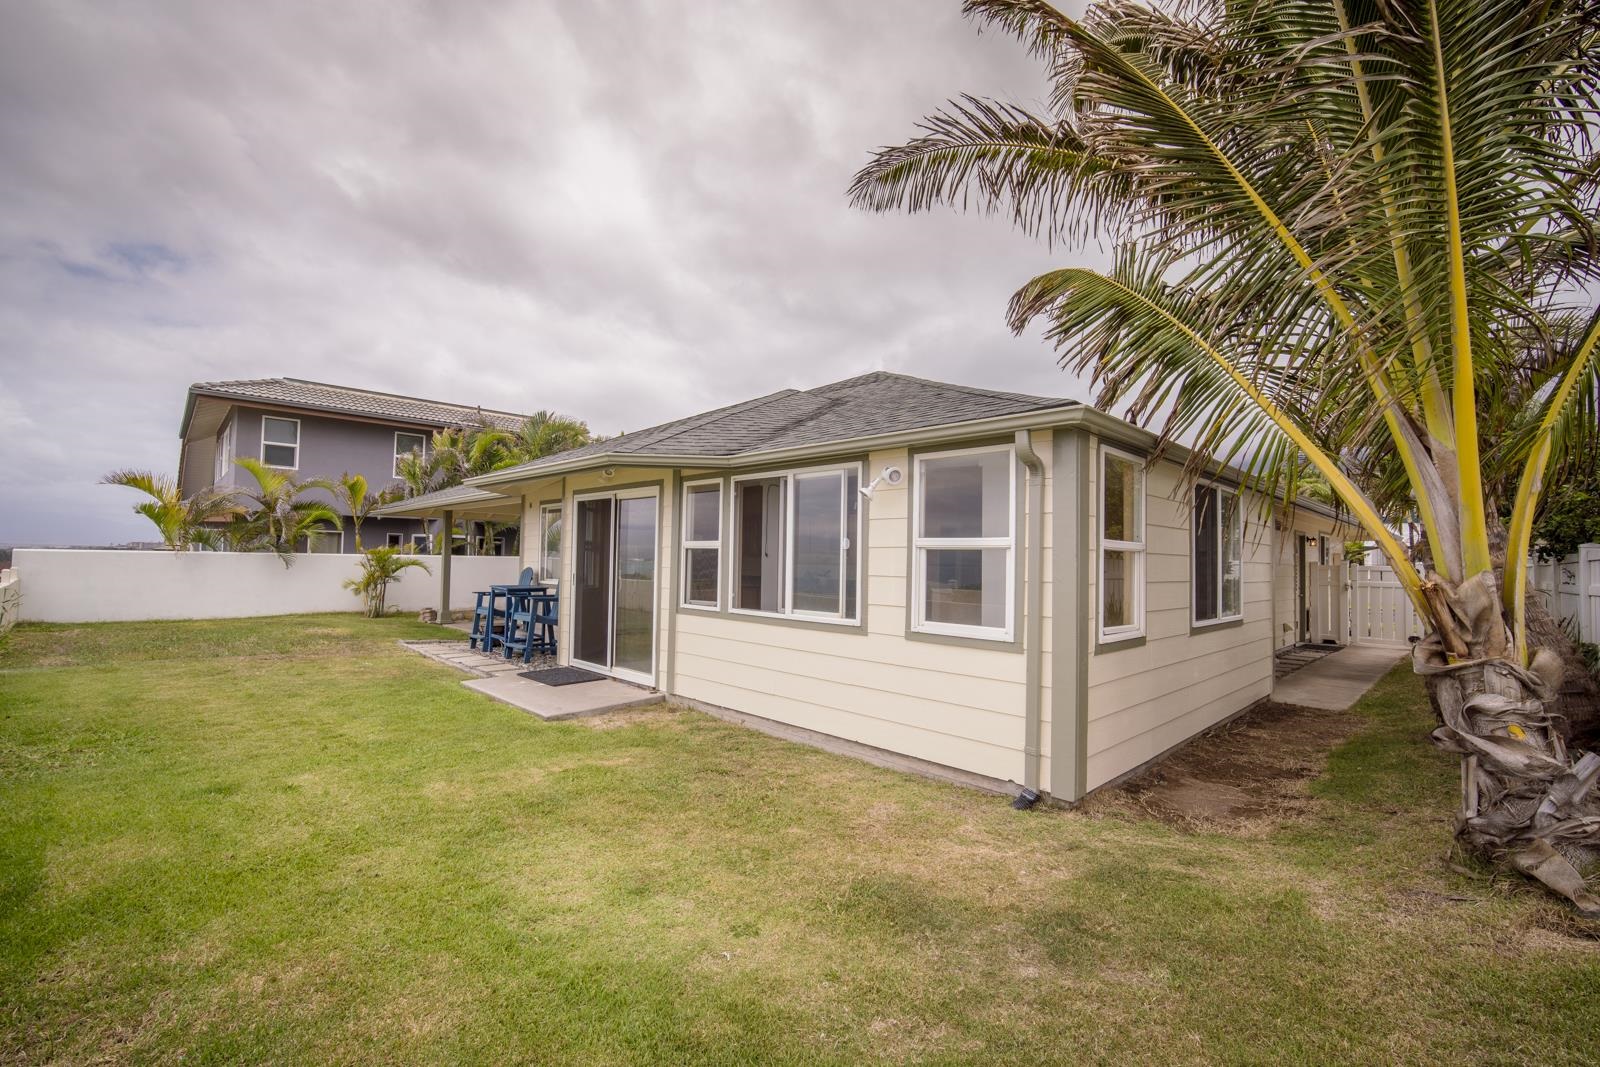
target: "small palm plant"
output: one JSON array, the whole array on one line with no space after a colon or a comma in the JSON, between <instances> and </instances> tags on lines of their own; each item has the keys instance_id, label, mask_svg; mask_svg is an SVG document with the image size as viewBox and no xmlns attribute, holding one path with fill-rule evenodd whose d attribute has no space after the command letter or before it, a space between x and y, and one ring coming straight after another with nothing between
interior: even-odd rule
<instances>
[{"instance_id":1,"label":"small palm plant","mask_svg":"<svg viewBox=\"0 0 1600 1067\"><path fill-rule=\"evenodd\" d=\"M149 519L157 528L167 549L183 551L200 547L218 549L224 543L220 529L209 524L225 521L237 511L238 503L232 493L209 488L184 499L174 478L149 471L126 469L112 472L102 479L102 484L117 485L137 489L151 498L135 505L133 510Z\"/></svg>"},{"instance_id":2,"label":"small palm plant","mask_svg":"<svg viewBox=\"0 0 1600 1067\"><path fill-rule=\"evenodd\" d=\"M386 613L386 591L391 583L399 581L402 570L414 567L422 568L426 574L432 572L423 560L402 554L399 548L388 546L381 546L364 551L360 576L345 581L342 585L365 600L367 618L378 618Z\"/></svg>"}]
</instances>

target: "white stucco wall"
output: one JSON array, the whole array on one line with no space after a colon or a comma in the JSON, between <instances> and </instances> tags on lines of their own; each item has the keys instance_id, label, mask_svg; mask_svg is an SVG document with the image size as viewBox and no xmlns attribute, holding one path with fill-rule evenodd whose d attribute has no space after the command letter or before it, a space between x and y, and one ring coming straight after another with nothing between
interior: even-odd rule
<instances>
[{"instance_id":1,"label":"white stucco wall","mask_svg":"<svg viewBox=\"0 0 1600 1067\"><path fill-rule=\"evenodd\" d=\"M83 622L245 617L318 612L353 612L361 609L361 601L341 584L359 573L359 557L349 554L299 554L288 569L274 554L44 549L17 549L13 565L22 582L21 620L39 622ZM452 609L470 609L473 591L494 583L514 580L522 567L517 557L452 557ZM439 605L439 556L422 556L432 574L411 568L389 589L387 602L390 609L411 612Z\"/></svg>"}]
</instances>

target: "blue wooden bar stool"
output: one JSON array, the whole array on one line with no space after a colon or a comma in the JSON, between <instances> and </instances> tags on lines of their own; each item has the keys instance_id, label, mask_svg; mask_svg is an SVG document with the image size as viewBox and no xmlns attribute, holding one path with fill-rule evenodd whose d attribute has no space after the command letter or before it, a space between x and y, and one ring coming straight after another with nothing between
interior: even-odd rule
<instances>
[{"instance_id":1,"label":"blue wooden bar stool","mask_svg":"<svg viewBox=\"0 0 1600 1067\"><path fill-rule=\"evenodd\" d=\"M490 591L478 591L474 594L476 599L469 634L469 648L488 653L490 646L491 625L489 619L491 614L494 594Z\"/></svg>"},{"instance_id":2,"label":"blue wooden bar stool","mask_svg":"<svg viewBox=\"0 0 1600 1067\"><path fill-rule=\"evenodd\" d=\"M530 662L535 653L555 653L555 596L537 592L514 595L506 614L503 636L500 642L505 658L509 659L516 654L525 663Z\"/></svg>"}]
</instances>

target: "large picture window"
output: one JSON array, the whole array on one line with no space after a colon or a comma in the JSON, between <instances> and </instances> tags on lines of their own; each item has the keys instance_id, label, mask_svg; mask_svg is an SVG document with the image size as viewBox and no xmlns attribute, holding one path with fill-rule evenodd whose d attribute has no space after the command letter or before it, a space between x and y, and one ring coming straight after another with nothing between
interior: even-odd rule
<instances>
[{"instance_id":1,"label":"large picture window","mask_svg":"<svg viewBox=\"0 0 1600 1067\"><path fill-rule=\"evenodd\" d=\"M1103 447L1101 457L1099 514L1100 552L1098 612L1099 637L1102 642L1113 642L1141 636L1144 631L1144 574L1145 552L1144 510L1144 474L1142 462L1136 457Z\"/></svg>"},{"instance_id":2,"label":"large picture window","mask_svg":"<svg viewBox=\"0 0 1600 1067\"><path fill-rule=\"evenodd\" d=\"M1013 636L1015 497L1015 460L1010 446L917 455L913 515L914 570L913 631L1007 641Z\"/></svg>"},{"instance_id":3,"label":"large picture window","mask_svg":"<svg viewBox=\"0 0 1600 1067\"><path fill-rule=\"evenodd\" d=\"M693 607L720 608L720 563L722 504L722 487L720 481L687 483L684 488L683 511L683 581L682 604Z\"/></svg>"},{"instance_id":4,"label":"large picture window","mask_svg":"<svg viewBox=\"0 0 1600 1067\"><path fill-rule=\"evenodd\" d=\"M298 452L300 441L300 421L295 419L264 416L262 422L262 445L261 460L266 466L287 469L298 469Z\"/></svg>"},{"instance_id":5,"label":"large picture window","mask_svg":"<svg viewBox=\"0 0 1600 1067\"><path fill-rule=\"evenodd\" d=\"M1243 526L1240 499L1237 493L1218 486L1209 485L1196 487L1193 512L1193 620L1197 625L1242 619L1242 546Z\"/></svg>"},{"instance_id":6,"label":"large picture window","mask_svg":"<svg viewBox=\"0 0 1600 1067\"><path fill-rule=\"evenodd\" d=\"M859 550L859 467L816 469L734 479L733 488L735 546L732 567L732 611L773 614L828 621L858 622Z\"/></svg>"}]
</instances>

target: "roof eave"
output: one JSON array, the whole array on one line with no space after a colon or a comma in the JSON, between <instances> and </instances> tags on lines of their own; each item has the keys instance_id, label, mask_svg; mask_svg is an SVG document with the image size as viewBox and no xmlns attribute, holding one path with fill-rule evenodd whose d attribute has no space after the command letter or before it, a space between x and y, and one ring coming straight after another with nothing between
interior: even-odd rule
<instances>
[{"instance_id":1,"label":"roof eave","mask_svg":"<svg viewBox=\"0 0 1600 1067\"><path fill-rule=\"evenodd\" d=\"M186 433L188 424L196 396L206 396L225 400L235 405L267 409L286 409L311 411L349 419L391 425L411 425L445 429L463 425L467 420L444 420L408 417L352 411L339 407L278 398L270 399L243 396L229 392L190 387L182 432ZM494 412L492 414L516 416L512 413Z\"/></svg>"}]
</instances>

